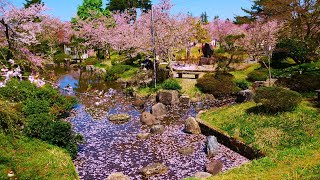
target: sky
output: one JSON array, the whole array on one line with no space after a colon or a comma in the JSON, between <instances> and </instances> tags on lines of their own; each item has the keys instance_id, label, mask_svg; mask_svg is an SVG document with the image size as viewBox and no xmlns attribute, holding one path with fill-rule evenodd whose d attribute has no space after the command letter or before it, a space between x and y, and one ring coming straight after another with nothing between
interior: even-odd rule
<instances>
[{"instance_id":1,"label":"sky","mask_svg":"<svg viewBox=\"0 0 320 180\"><path fill-rule=\"evenodd\" d=\"M211 21L215 16L219 16L222 19L227 19L225 18L233 19L234 16L239 15L244 15L244 12L240 9L243 8L249 9L252 3L251 0L171 0L172 4L176 5L173 8L172 13L177 13L181 12L185 13L189 12L194 16L199 16L203 12L207 12L208 16ZM75 16L78 7L82 2L82 0L43 0L43 1L49 9L48 13L60 18L60 19L64 21L68 21ZM22 7L25 0L10 0L15 6ZM157 4L160 0L152 0L152 4ZM104 4L106 4L106 0L103 0Z\"/></svg>"}]
</instances>

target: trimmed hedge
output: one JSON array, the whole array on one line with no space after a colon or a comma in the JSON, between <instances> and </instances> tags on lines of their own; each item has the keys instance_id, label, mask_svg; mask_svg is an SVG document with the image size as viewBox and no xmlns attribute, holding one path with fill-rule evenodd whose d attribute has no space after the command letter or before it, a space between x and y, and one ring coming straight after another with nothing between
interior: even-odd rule
<instances>
[{"instance_id":1,"label":"trimmed hedge","mask_svg":"<svg viewBox=\"0 0 320 180\"><path fill-rule=\"evenodd\" d=\"M297 92L285 89L278 87L263 87L258 89L257 88L256 94L254 97L254 101L257 103L261 103L262 110L264 111L273 113L287 111L291 111L295 109L301 102L302 100L302 96Z\"/></svg>"},{"instance_id":2,"label":"trimmed hedge","mask_svg":"<svg viewBox=\"0 0 320 180\"><path fill-rule=\"evenodd\" d=\"M240 90L233 81L234 77L234 76L228 73L223 72L219 72L215 74L207 74L197 80L197 84L196 85L203 93L207 93L212 94L216 97L222 97L231 95L236 93Z\"/></svg>"}]
</instances>

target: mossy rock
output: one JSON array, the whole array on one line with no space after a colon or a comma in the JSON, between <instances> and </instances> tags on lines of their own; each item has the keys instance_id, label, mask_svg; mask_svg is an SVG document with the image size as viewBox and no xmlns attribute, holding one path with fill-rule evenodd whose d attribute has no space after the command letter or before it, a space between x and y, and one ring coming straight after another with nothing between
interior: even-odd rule
<instances>
[{"instance_id":1,"label":"mossy rock","mask_svg":"<svg viewBox=\"0 0 320 180\"><path fill-rule=\"evenodd\" d=\"M113 114L115 115L111 115L108 117L111 122L118 124L120 124L128 122L131 118L131 116L127 114Z\"/></svg>"}]
</instances>

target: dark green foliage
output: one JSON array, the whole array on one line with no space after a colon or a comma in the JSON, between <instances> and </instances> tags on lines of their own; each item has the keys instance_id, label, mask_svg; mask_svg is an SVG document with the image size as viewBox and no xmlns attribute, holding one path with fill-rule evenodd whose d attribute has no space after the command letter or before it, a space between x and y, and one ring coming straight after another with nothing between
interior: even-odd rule
<instances>
[{"instance_id":1,"label":"dark green foliage","mask_svg":"<svg viewBox=\"0 0 320 180\"><path fill-rule=\"evenodd\" d=\"M166 90L181 90L182 88L179 83L176 79L171 78L166 80L165 80L162 85L162 88Z\"/></svg>"},{"instance_id":2,"label":"dark green foliage","mask_svg":"<svg viewBox=\"0 0 320 180\"><path fill-rule=\"evenodd\" d=\"M77 152L77 143L81 142L82 138L82 137L78 135L73 133L72 128L70 123L58 120L57 122L55 118L55 117L49 114L45 113L38 113L40 114L36 114L28 116L27 119L26 125L24 131L27 135L27 136L40 139L48 142L51 144L56 145L60 147L66 148L69 153L70 153L74 158Z\"/></svg>"},{"instance_id":3,"label":"dark green foliage","mask_svg":"<svg viewBox=\"0 0 320 180\"><path fill-rule=\"evenodd\" d=\"M292 90L297 91L302 93L313 92L316 90L320 89L320 72L316 72L314 73L308 72L310 73L296 74L291 77L287 78L283 77L284 78L279 78L277 82L276 82L278 85L287 87L291 89Z\"/></svg>"},{"instance_id":4,"label":"dark green foliage","mask_svg":"<svg viewBox=\"0 0 320 180\"><path fill-rule=\"evenodd\" d=\"M249 88L250 86L250 82L247 82L249 81L242 79L237 80L235 82L236 84L240 89L245 90Z\"/></svg>"},{"instance_id":5,"label":"dark green foliage","mask_svg":"<svg viewBox=\"0 0 320 180\"><path fill-rule=\"evenodd\" d=\"M143 12L146 12L151 9L151 1L149 0L108 0L107 9L111 11L119 11L124 12L125 10L129 10L135 8L141 8ZM136 13L135 11L134 13Z\"/></svg>"},{"instance_id":6,"label":"dark green foliage","mask_svg":"<svg viewBox=\"0 0 320 180\"><path fill-rule=\"evenodd\" d=\"M319 62L317 63L305 63L300 65L292 66L287 68L281 69L273 69L272 73L273 75L274 76L278 78L286 77L290 77L293 75L303 73L309 73L313 74L317 73L320 74L320 64Z\"/></svg>"},{"instance_id":7,"label":"dark green foliage","mask_svg":"<svg viewBox=\"0 0 320 180\"><path fill-rule=\"evenodd\" d=\"M287 111L291 111L295 109L301 102L302 100L302 96L298 93L294 91L289 90L278 87L262 87L257 90L255 95L254 100L257 103L261 103L262 110L264 111L273 113Z\"/></svg>"},{"instance_id":8,"label":"dark green foliage","mask_svg":"<svg viewBox=\"0 0 320 180\"><path fill-rule=\"evenodd\" d=\"M268 78L268 74L267 70L261 69L260 70L256 70L248 74L247 80L251 82L260 81L266 81Z\"/></svg>"},{"instance_id":9,"label":"dark green foliage","mask_svg":"<svg viewBox=\"0 0 320 180\"><path fill-rule=\"evenodd\" d=\"M157 72L157 82L160 83L164 82L166 80L170 77L170 70L166 69L158 69Z\"/></svg>"},{"instance_id":10,"label":"dark green foliage","mask_svg":"<svg viewBox=\"0 0 320 180\"><path fill-rule=\"evenodd\" d=\"M26 0L26 3L24 3L24 7L27 8L31 6L31 5L38 4L45 4L41 1L43 0Z\"/></svg>"},{"instance_id":11,"label":"dark green foliage","mask_svg":"<svg viewBox=\"0 0 320 180\"><path fill-rule=\"evenodd\" d=\"M289 57L293 59L296 63L300 64L304 62L310 61L310 57L308 56L308 52L309 53L305 43L299 40L286 38L287 39L283 39L277 44L275 52L273 53L272 60L272 67L277 68L282 68L286 65L283 63L282 64L283 60L284 60Z\"/></svg>"},{"instance_id":12,"label":"dark green foliage","mask_svg":"<svg viewBox=\"0 0 320 180\"><path fill-rule=\"evenodd\" d=\"M196 85L202 92L212 94L216 97L220 97L232 95L239 91L239 89L233 81L234 77L234 76L228 73L220 72L219 72L215 74L207 74L197 80L197 84Z\"/></svg>"},{"instance_id":13,"label":"dark green foliage","mask_svg":"<svg viewBox=\"0 0 320 180\"><path fill-rule=\"evenodd\" d=\"M119 75L131 69L131 66L127 65L125 65L117 64L119 65L115 65L108 69L106 75L106 81L111 81L116 80L120 77Z\"/></svg>"},{"instance_id":14,"label":"dark green foliage","mask_svg":"<svg viewBox=\"0 0 320 180\"><path fill-rule=\"evenodd\" d=\"M64 63L65 61L65 59L69 59L72 58L68 55L64 53L59 53L55 55L54 54L53 61L54 59L54 63Z\"/></svg>"},{"instance_id":15,"label":"dark green foliage","mask_svg":"<svg viewBox=\"0 0 320 180\"><path fill-rule=\"evenodd\" d=\"M89 65L94 65L99 63L99 60L97 58L93 57L88 57L90 58L85 59L83 63L82 63L84 66Z\"/></svg>"},{"instance_id":16,"label":"dark green foliage","mask_svg":"<svg viewBox=\"0 0 320 180\"><path fill-rule=\"evenodd\" d=\"M14 79L8 82L6 87L0 88L0 99L3 99L6 103L2 105L2 100L0 102L1 107L0 108L0 128L5 131L9 129L17 130L18 125L24 125L25 127L23 130L27 136L40 139L61 147L65 148L74 156L77 151L77 144L79 141L80 136L74 134L69 123L58 119L66 112L71 109L77 103L74 97L65 97L59 94L59 92L50 86L39 88L27 81L20 82ZM20 103L21 108L12 105L7 102L15 102L18 106ZM25 118L28 120L24 123Z\"/></svg>"}]
</instances>

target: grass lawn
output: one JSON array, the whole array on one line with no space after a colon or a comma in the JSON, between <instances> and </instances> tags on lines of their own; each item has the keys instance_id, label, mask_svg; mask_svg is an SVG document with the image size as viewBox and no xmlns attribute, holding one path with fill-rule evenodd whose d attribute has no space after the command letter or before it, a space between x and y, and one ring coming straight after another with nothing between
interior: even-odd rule
<instances>
[{"instance_id":1,"label":"grass lawn","mask_svg":"<svg viewBox=\"0 0 320 180\"><path fill-rule=\"evenodd\" d=\"M220 179L320 179L320 118L319 109L314 108L311 103L304 101L297 109L292 112L279 113L275 115L261 114L254 113L256 104L252 102L221 108L211 110L201 115L200 118L212 126L219 129L232 136L242 140L242 141L263 151L266 155L266 157L251 162L238 168L231 170L213 178Z\"/></svg>"},{"instance_id":2,"label":"grass lawn","mask_svg":"<svg viewBox=\"0 0 320 180\"><path fill-rule=\"evenodd\" d=\"M177 79L182 88L181 91L182 93L187 95L191 97L196 97L194 96L198 93L201 93L201 91L195 86L197 82L197 80L195 79L185 79L181 78L183 79Z\"/></svg>"},{"instance_id":3,"label":"grass lawn","mask_svg":"<svg viewBox=\"0 0 320 180\"><path fill-rule=\"evenodd\" d=\"M50 145L39 140L31 139L21 136L17 138L10 137L0 133L0 179L8 179L7 175L10 170L14 170L15 178L20 179L69 179L71 180L78 179L78 176L69 154L62 149L55 146Z\"/></svg>"},{"instance_id":4,"label":"grass lawn","mask_svg":"<svg viewBox=\"0 0 320 180\"><path fill-rule=\"evenodd\" d=\"M233 75L234 75L236 80L245 80L247 78L248 74L252 72L256 69L260 68L262 66L258 63L254 64L251 65L251 66L244 70L235 71L229 72Z\"/></svg>"}]
</instances>

